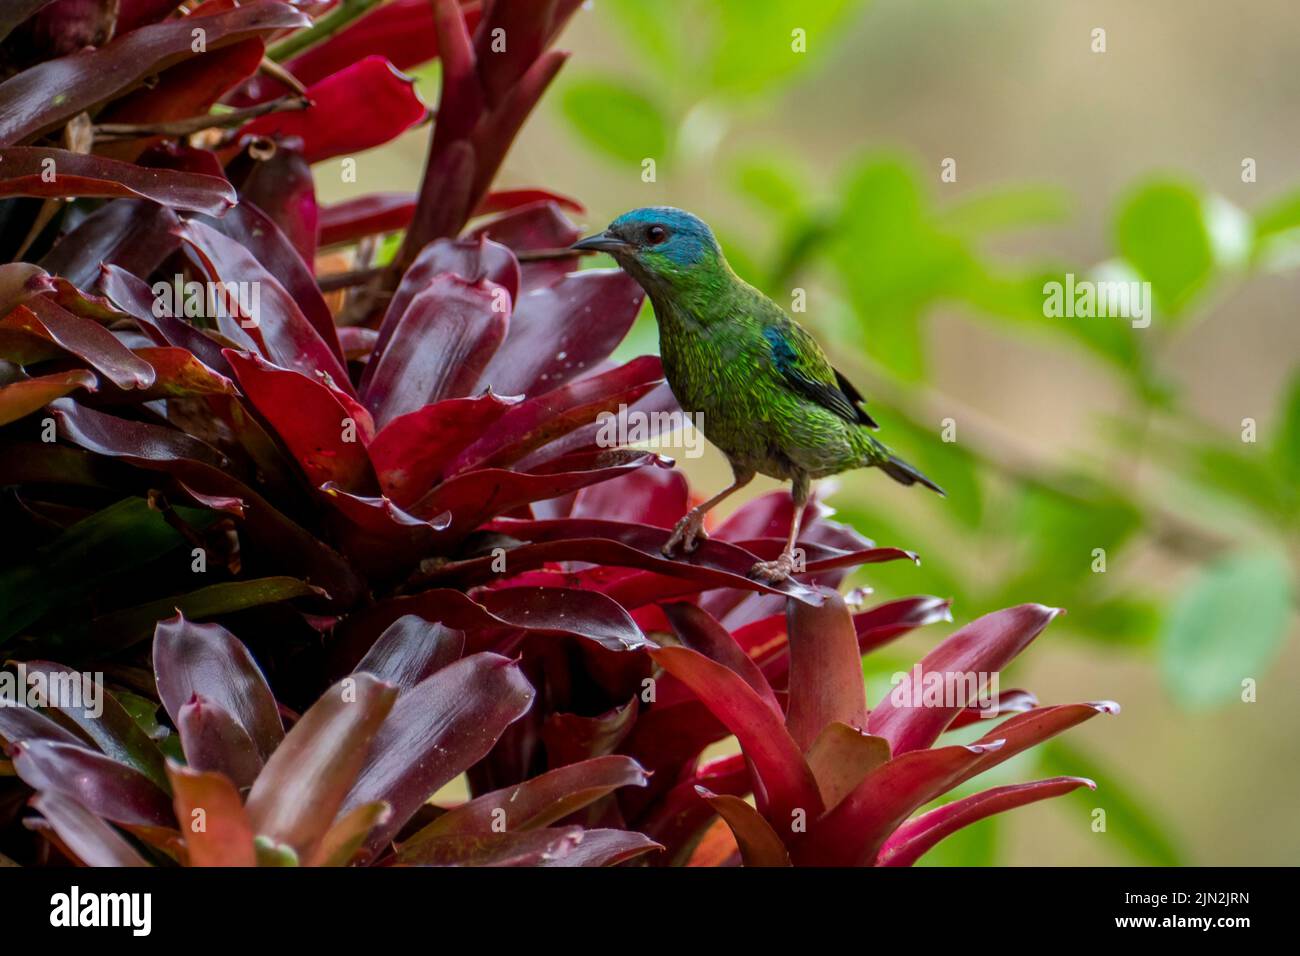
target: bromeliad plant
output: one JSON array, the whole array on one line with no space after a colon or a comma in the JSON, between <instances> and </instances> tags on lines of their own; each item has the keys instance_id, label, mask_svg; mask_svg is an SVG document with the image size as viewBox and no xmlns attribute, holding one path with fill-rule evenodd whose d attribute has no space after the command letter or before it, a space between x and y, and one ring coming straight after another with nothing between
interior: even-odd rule
<instances>
[{"instance_id":1,"label":"bromeliad plant","mask_svg":"<svg viewBox=\"0 0 1300 956\"><path fill-rule=\"evenodd\" d=\"M620 271L575 271L573 201L544 190L491 188L511 141L565 59L550 47L578 0L345 4L53 0L9 5L0 25L0 482L7 547L0 570L0 643L6 659L106 671L115 692L97 721L73 709L1 710L0 821L26 820L68 859L88 863L686 863L719 813L747 862L905 862L957 823L1075 785L1048 782L904 824L910 812L996 760L990 746L927 749L965 710L906 718L865 710L857 653L948 613L938 598L912 598L848 615L834 593L852 567L912 556L873 544L810 505L800 580L770 586L747 576L757 559L774 558L791 515L776 498L745 507L691 555L670 561L661 550L690 496L665 458L603 443L603 416L674 409L657 357L610 362L642 304L641 290ZM420 190L318 206L312 177L431 118L403 71L438 56L442 83ZM1042 613L1020 608L951 639L991 666L1020 650ZM1003 724L1007 755L1087 714L1043 708ZM474 798L444 813L425 801L463 771ZM703 749L734 733L745 754L700 765Z\"/></svg>"}]
</instances>

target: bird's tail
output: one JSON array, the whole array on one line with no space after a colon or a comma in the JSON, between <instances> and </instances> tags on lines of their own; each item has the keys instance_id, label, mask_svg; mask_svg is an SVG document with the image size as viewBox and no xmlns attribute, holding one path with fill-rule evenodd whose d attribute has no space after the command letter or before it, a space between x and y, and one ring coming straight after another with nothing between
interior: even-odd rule
<instances>
[{"instance_id":1,"label":"bird's tail","mask_svg":"<svg viewBox=\"0 0 1300 956\"><path fill-rule=\"evenodd\" d=\"M896 455L886 446L872 438L872 448L871 463L883 471L896 481L904 485L921 484L942 496L946 495L943 489L913 466Z\"/></svg>"}]
</instances>

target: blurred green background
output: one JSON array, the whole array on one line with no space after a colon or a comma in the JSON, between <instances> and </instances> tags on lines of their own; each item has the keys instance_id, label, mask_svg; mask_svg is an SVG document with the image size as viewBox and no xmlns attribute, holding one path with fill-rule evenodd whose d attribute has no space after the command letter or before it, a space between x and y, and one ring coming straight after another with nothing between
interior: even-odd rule
<instances>
[{"instance_id":1,"label":"blurred green background","mask_svg":"<svg viewBox=\"0 0 1300 956\"><path fill-rule=\"evenodd\" d=\"M1069 610L1001 680L1051 702L1113 697L1124 710L998 768L1005 781L1064 773L1093 775L1100 787L984 822L941 844L928 864L1295 864L1300 858L1295 792L1300 781L1297 596L1300 535L1300 132L1295 125L1297 20L1291 0L1236 6L1208 0L817 0L594 0L577 16L560 44L574 55L508 159L500 185L545 187L580 198L594 230L630 207L664 203L688 208L713 224L735 269L787 307L805 289L808 311L798 315L869 398L885 439L950 491L946 501L908 492L870 471L822 488L842 518L879 542L919 551L923 565L869 567L854 580L883 599L920 592L952 597L957 624L1006 604L1040 600ZM1151 282L1155 319L1143 330L1119 318L1045 318L1043 283L1086 278L1134 277ZM358 184L331 183L318 169L318 189L331 201L383 188L416 188L427 133L419 131L360 161ZM872 699L949 629L928 629L867 660ZM703 460L682 462L698 492L712 493L730 476L713 450ZM654 323L646 314L622 354L655 350ZM428 101L436 100L436 69L419 75ZM1095 808L1106 810L1105 832L1094 830Z\"/></svg>"}]
</instances>

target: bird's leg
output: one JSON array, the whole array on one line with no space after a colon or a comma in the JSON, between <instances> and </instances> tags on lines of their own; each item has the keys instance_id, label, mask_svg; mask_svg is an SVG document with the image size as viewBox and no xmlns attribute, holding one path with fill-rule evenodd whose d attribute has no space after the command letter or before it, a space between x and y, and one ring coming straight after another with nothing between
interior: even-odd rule
<instances>
[{"instance_id":1,"label":"bird's leg","mask_svg":"<svg viewBox=\"0 0 1300 956\"><path fill-rule=\"evenodd\" d=\"M693 552L697 548L700 541L707 540L708 536L703 527L704 519L708 512L732 494L752 481L755 472L732 469L734 477L732 484L711 498L691 509L676 523L672 535L661 549L663 554L671 557L680 545L685 553Z\"/></svg>"},{"instance_id":2,"label":"bird's leg","mask_svg":"<svg viewBox=\"0 0 1300 956\"><path fill-rule=\"evenodd\" d=\"M795 567L794 555L804 510L810 494L810 480L805 476L800 476L793 481L792 496L794 512L786 545L777 560L757 562L750 571L751 576L772 584L780 583L788 580Z\"/></svg>"}]
</instances>

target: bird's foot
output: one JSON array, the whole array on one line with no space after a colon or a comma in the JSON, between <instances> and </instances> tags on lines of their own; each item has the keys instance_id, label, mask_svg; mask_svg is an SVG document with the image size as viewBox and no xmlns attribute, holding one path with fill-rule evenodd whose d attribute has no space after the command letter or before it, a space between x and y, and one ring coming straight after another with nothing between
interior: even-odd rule
<instances>
[{"instance_id":1,"label":"bird's foot","mask_svg":"<svg viewBox=\"0 0 1300 956\"><path fill-rule=\"evenodd\" d=\"M793 554L789 551L783 551L776 560L757 562L751 569L749 573L752 577L770 584L777 584L787 581L794 569L795 563Z\"/></svg>"},{"instance_id":2,"label":"bird's foot","mask_svg":"<svg viewBox=\"0 0 1300 956\"><path fill-rule=\"evenodd\" d=\"M690 553L696 550L701 542L708 539L708 535L703 526L704 520L704 515L692 509L685 514L676 524L673 533L661 550L666 557L672 557L680 549L682 553Z\"/></svg>"}]
</instances>

